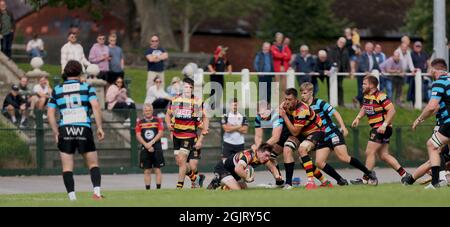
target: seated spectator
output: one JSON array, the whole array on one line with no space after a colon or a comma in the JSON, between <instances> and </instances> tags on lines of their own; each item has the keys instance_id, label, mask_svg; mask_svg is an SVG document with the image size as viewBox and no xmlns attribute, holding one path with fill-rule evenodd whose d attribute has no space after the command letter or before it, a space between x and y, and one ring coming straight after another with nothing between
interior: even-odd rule
<instances>
[{"instance_id":1,"label":"seated spectator","mask_svg":"<svg viewBox=\"0 0 450 227\"><path fill-rule=\"evenodd\" d=\"M41 58L45 57L46 54L44 48L44 43L42 39L38 37L38 34L34 33L33 36L33 38L28 42L26 47L26 51L29 55L32 58L37 57L41 57Z\"/></svg>"},{"instance_id":2,"label":"seated spectator","mask_svg":"<svg viewBox=\"0 0 450 227\"><path fill-rule=\"evenodd\" d=\"M168 88L167 86L167 93L170 95L168 96L174 97L180 95L182 92L182 86L181 79L178 77L173 77L172 82L171 80L171 84Z\"/></svg>"},{"instance_id":3,"label":"seated spectator","mask_svg":"<svg viewBox=\"0 0 450 227\"><path fill-rule=\"evenodd\" d=\"M125 88L123 79L119 77L115 82L115 83L110 86L107 91L106 97L107 107L108 110L119 110L130 109L134 109L136 108L135 104L132 99L129 98L128 95L127 89Z\"/></svg>"},{"instance_id":4,"label":"seated spectator","mask_svg":"<svg viewBox=\"0 0 450 227\"><path fill-rule=\"evenodd\" d=\"M31 107L34 111L35 106L36 107L40 110L44 110L45 107L48 101L51 96L52 90L50 87L48 79L44 76L39 80L39 84L35 85L33 89L34 94L31 98Z\"/></svg>"},{"instance_id":5,"label":"seated spectator","mask_svg":"<svg viewBox=\"0 0 450 227\"><path fill-rule=\"evenodd\" d=\"M4 101L2 109L2 114L9 118L13 124L17 124L18 120L16 119L21 115L20 126L22 128L26 127L27 116L27 112L26 101L22 99L22 98L19 93L19 86L15 85L12 86L12 91L7 95Z\"/></svg>"},{"instance_id":6,"label":"seated spectator","mask_svg":"<svg viewBox=\"0 0 450 227\"><path fill-rule=\"evenodd\" d=\"M150 87L150 88L147 92L147 94L145 102L146 103L152 104L155 110L155 112L159 112L163 110L165 111L166 110L168 105L171 100L172 99L170 95L165 92L163 87L162 84L162 80L159 76L154 79L154 85Z\"/></svg>"},{"instance_id":7,"label":"seated spectator","mask_svg":"<svg viewBox=\"0 0 450 227\"><path fill-rule=\"evenodd\" d=\"M22 77L19 84L19 94L23 100L25 100L27 104L27 107L30 108L31 114L32 116L33 114L33 112L32 111L34 106L32 104L32 98L31 98L34 94L31 85L29 85L27 77Z\"/></svg>"}]
</instances>

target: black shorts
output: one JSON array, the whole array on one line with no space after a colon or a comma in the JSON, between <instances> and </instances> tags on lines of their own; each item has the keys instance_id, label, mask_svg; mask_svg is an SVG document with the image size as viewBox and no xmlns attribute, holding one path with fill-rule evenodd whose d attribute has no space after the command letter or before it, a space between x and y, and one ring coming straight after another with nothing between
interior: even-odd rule
<instances>
[{"instance_id":1,"label":"black shorts","mask_svg":"<svg viewBox=\"0 0 450 227\"><path fill-rule=\"evenodd\" d=\"M225 178L229 176L232 176L237 181L241 180L241 177L237 175L234 171L229 171L225 166L224 162L222 161L221 161L215 166L214 171L214 173L217 178L221 181Z\"/></svg>"},{"instance_id":2,"label":"black shorts","mask_svg":"<svg viewBox=\"0 0 450 227\"><path fill-rule=\"evenodd\" d=\"M323 131L316 131L318 132L314 132L307 136L299 136L300 144L305 141L308 141L314 144L314 145L316 148L319 142L324 140L325 134Z\"/></svg>"},{"instance_id":3,"label":"black shorts","mask_svg":"<svg viewBox=\"0 0 450 227\"><path fill-rule=\"evenodd\" d=\"M64 126L59 128L58 149L62 152L68 154L74 154L78 150L79 153L82 154L90 152L95 152L96 150L92 129L87 127L81 126Z\"/></svg>"},{"instance_id":4,"label":"black shorts","mask_svg":"<svg viewBox=\"0 0 450 227\"><path fill-rule=\"evenodd\" d=\"M450 138L450 123L448 123L440 127L439 128L439 133L444 136L448 138Z\"/></svg>"},{"instance_id":5,"label":"black shorts","mask_svg":"<svg viewBox=\"0 0 450 227\"><path fill-rule=\"evenodd\" d=\"M165 162L163 154L163 150L159 149L155 149L155 151L154 152L150 152L142 146L141 152L140 155L140 168L144 169L161 168L165 166Z\"/></svg>"},{"instance_id":6,"label":"black shorts","mask_svg":"<svg viewBox=\"0 0 450 227\"><path fill-rule=\"evenodd\" d=\"M222 158L227 158L231 156L237 154L235 153L241 152L245 150L245 144L237 145L235 145L224 142L223 144L222 151Z\"/></svg>"},{"instance_id":7,"label":"black shorts","mask_svg":"<svg viewBox=\"0 0 450 227\"><path fill-rule=\"evenodd\" d=\"M442 147L441 153L444 158L445 163L446 162L450 162L450 149L448 145L446 146L443 148Z\"/></svg>"},{"instance_id":8,"label":"black shorts","mask_svg":"<svg viewBox=\"0 0 450 227\"><path fill-rule=\"evenodd\" d=\"M336 146L337 147L343 145L345 145L345 139L342 133L338 130L334 130L332 134L332 135L335 134L331 138L325 141L319 141L319 143L317 145L317 150L323 149L325 148L329 148L330 150L334 150Z\"/></svg>"},{"instance_id":9,"label":"black shorts","mask_svg":"<svg viewBox=\"0 0 450 227\"><path fill-rule=\"evenodd\" d=\"M390 139L393 133L393 131L392 127L387 127L385 133L383 134L379 134L377 131L378 128L376 128L372 129L370 133L370 137L369 141L380 144L388 144L390 143Z\"/></svg>"},{"instance_id":10,"label":"black shorts","mask_svg":"<svg viewBox=\"0 0 450 227\"><path fill-rule=\"evenodd\" d=\"M196 138L182 139L178 139L180 138L173 137L174 150L177 150L184 149L189 151L188 160L187 159L188 163L190 160L200 160L201 158L201 150L199 150L195 149L195 145L197 140Z\"/></svg>"}]
</instances>

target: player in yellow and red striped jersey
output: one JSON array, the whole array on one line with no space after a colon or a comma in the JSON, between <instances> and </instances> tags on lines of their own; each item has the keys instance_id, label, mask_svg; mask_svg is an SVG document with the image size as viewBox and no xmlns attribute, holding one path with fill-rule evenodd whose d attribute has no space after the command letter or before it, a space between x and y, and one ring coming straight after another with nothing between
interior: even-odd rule
<instances>
[{"instance_id":1,"label":"player in yellow and red striped jersey","mask_svg":"<svg viewBox=\"0 0 450 227\"><path fill-rule=\"evenodd\" d=\"M285 91L285 101L280 107L280 117L282 117L284 121L284 125L289 129L290 133L300 141L299 147L296 147L299 153L308 177L308 182L306 185L306 189L310 190L318 188L317 187L314 182L314 177L318 178L322 183L321 187L333 187L330 181L327 180L325 176L323 176L321 172L313 163L309 153L315 149L318 142L324 140L324 129L320 117L307 105L299 100L298 99L298 94L297 90L292 88Z\"/></svg>"},{"instance_id":2,"label":"player in yellow and red striped jersey","mask_svg":"<svg viewBox=\"0 0 450 227\"><path fill-rule=\"evenodd\" d=\"M359 179L351 182L355 184L367 183L377 185L378 181L374 172L373 171L376 161L376 154L378 154L381 160L385 162L398 172L398 174L402 177L409 175L399 163L389 152L389 148L390 138L393 132L392 126L392 122L396 113L395 107L385 93L378 90L378 85L379 83L377 78L369 75L364 78L363 83L364 98L363 105L360 112L352 124L352 127L357 128L363 116L367 116L369 124L372 128L368 144L366 150L366 167L373 172L373 177L369 178L369 176L364 175L363 179Z\"/></svg>"},{"instance_id":3,"label":"player in yellow and red striped jersey","mask_svg":"<svg viewBox=\"0 0 450 227\"><path fill-rule=\"evenodd\" d=\"M198 162L200 158L202 143L204 137L208 132L208 120L204 111L202 101L193 95L194 81L189 78L184 78L183 94L174 98L170 104L166 116L166 122L173 136L174 151L177 164L179 167L179 175L177 187L179 189L183 188L185 176L188 176L192 183L192 188L202 187L205 176L200 174L198 176ZM202 129L200 136L197 136L198 129Z\"/></svg>"}]
</instances>

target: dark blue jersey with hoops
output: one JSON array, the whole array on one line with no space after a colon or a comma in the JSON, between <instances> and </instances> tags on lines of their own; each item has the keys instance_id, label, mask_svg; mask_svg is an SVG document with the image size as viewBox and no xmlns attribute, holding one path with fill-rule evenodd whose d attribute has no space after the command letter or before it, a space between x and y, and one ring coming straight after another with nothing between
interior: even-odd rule
<instances>
[{"instance_id":1,"label":"dark blue jersey with hoops","mask_svg":"<svg viewBox=\"0 0 450 227\"><path fill-rule=\"evenodd\" d=\"M333 123L332 118L331 118L336 111L332 106L323 100L319 99L314 99L311 105L311 107L315 112L318 116L319 115L322 120L323 127L325 128L325 141L327 141L337 136L336 133L338 130L337 126Z\"/></svg>"},{"instance_id":2,"label":"dark blue jersey with hoops","mask_svg":"<svg viewBox=\"0 0 450 227\"><path fill-rule=\"evenodd\" d=\"M450 114L449 116L450 110L450 78L447 75L439 77L439 79L434 82L432 86L432 95L431 99L435 99L439 101L440 103L440 108L436 116L438 125L442 126L446 124L450 123Z\"/></svg>"},{"instance_id":3,"label":"dark blue jersey with hoops","mask_svg":"<svg viewBox=\"0 0 450 227\"><path fill-rule=\"evenodd\" d=\"M91 120L90 116L92 109L90 102L97 99L95 88L91 87L89 84L81 82L77 80L69 80L60 85L57 85L53 91L52 96L49 101L48 108L59 109L61 116L59 126L78 126L91 127Z\"/></svg>"}]
</instances>

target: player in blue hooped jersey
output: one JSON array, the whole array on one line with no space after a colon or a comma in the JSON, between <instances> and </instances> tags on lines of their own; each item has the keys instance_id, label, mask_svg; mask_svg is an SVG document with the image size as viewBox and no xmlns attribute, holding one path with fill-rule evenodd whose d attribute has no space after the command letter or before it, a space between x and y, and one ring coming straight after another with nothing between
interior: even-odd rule
<instances>
[{"instance_id":1,"label":"player in blue hooped jersey","mask_svg":"<svg viewBox=\"0 0 450 227\"><path fill-rule=\"evenodd\" d=\"M440 153L442 148L450 143L450 79L448 75L448 66L444 59L437 58L431 64L431 74L436 81L432 84L432 97L428 104L423 111L421 115L417 118L412 126L414 130L428 118L435 114L437 119L437 125L438 129L434 132L431 138L427 143L428 152L431 164L432 178L432 183L425 188L428 189L434 189L440 187L440 178L439 176L441 161Z\"/></svg>"},{"instance_id":2,"label":"player in blue hooped jersey","mask_svg":"<svg viewBox=\"0 0 450 227\"><path fill-rule=\"evenodd\" d=\"M369 171L362 162L348 154L346 143L344 138L348 135L348 131L340 114L329 104L323 100L315 98L313 97L314 85L308 82L301 85L300 89L302 101L308 105L319 115L322 120L323 126L325 129L325 139L317 144L316 159L316 165L326 173L335 179L340 186L348 185L348 182L341 175L337 173L335 169L328 164L326 162L331 151L334 151L339 160L352 166L360 170L369 178L377 182L377 180L374 172ZM338 122L341 127L340 130L332 120L333 116Z\"/></svg>"},{"instance_id":3,"label":"player in blue hooped jersey","mask_svg":"<svg viewBox=\"0 0 450 227\"><path fill-rule=\"evenodd\" d=\"M76 61L69 61L64 70L64 83L55 87L48 104L48 120L56 139L62 163L64 183L70 200L76 200L73 172L74 166L74 155L77 150L83 156L90 171L91 179L94 189L93 199L98 200L103 198L100 191L101 181L101 175L98 163L98 159L91 124L91 120L90 116L93 111L96 123L98 140L103 140L105 136L102 127L102 119L100 107L96 94L95 89L88 84L80 81L80 76L82 72L82 67L80 63ZM58 125L56 119L56 115L58 109L61 118Z\"/></svg>"}]
</instances>

